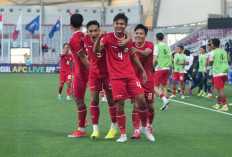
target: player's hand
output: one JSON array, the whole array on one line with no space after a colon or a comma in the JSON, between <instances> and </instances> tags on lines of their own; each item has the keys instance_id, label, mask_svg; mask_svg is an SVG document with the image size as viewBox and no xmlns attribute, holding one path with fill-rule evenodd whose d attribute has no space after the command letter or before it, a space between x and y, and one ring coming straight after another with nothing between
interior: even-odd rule
<instances>
[{"instance_id":1,"label":"player's hand","mask_svg":"<svg viewBox=\"0 0 232 157\"><path fill-rule=\"evenodd\" d=\"M196 71L195 67L193 70L194 74Z\"/></svg>"},{"instance_id":2,"label":"player's hand","mask_svg":"<svg viewBox=\"0 0 232 157\"><path fill-rule=\"evenodd\" d=\"M143 71L142 75L143 79L143 83L146 83L147 81L147 75L145 71Z\"/></svg>"},{"instance_id":3,"label":"player's hand","mask_svg":"<svg viewBox=\"0 0 232 157\"><path fill-rule=\"evenodd\" d=\"M133 54L139 52L137 51L139 50L134 47L132 47L130 51L130 53L132 53Z\"/></svg>"},{"instance_id":4,"label":"player's hand","mask_svg":"<svg viewBox=\"0 0 232 157\"><path fill-rule=\"evenodd\" d=\"M107 31L105 30L100 30L99 38L100 37L102 37L106 35Z\"/></svg>"},{"instance_id":5,"label":"player's hand","mask_svg":"<svg viewBox=\"0 0 232 157\"><path fill-rule=\"evenodd\" d=\"M127 47L128 43L129 45L130 40L126 39L123 40L119 41L118 40L118 45L123 48Z\"/></svg>"}]
</instances>

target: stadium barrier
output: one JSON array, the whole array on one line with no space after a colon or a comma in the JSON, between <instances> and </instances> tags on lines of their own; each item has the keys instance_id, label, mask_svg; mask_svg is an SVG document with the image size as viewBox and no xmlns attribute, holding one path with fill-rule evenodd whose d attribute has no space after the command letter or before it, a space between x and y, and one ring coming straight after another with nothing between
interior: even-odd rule
<instances>
[{"instance_id":1,"label":"stadium barrier","mask_svg":"<svg viewBox=\"0 0 232 157\"><path fill-rule=\"evenodd\" d=\"M24 64L20 65L8 64L0 64L0 73L18 73L33 74L31 73L36 74L34 73L43 74L53 74L58 73L58 65L33 65L27 66Z\"/></svg>"}]
</instances>

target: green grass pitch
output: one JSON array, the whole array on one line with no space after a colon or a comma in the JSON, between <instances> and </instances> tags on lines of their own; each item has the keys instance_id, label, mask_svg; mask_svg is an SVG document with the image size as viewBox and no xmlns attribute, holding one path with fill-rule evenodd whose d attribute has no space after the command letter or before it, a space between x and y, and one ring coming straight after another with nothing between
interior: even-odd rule
<instances>
[{"instance_id":1,"label":"green grass pitch","mask_svg":"<svg viewBox=\"0 0 232 157\"><path fill-rule=\"evenodd\" d=\"M0 74L0 157L7 157L77 157L127 157L131 156L135 157L139 156L150 157L150 156L163 157L174 156L195 157L232 156L232 115L227 115L211 111L193 107L178 103L171 102L168 111L159 111L162 104L160 99L156 97L154 105L156 109L153 127L156 140L154 143L147 141L144 136L138 140L129 140L125 143L120 144L115 141L120 136L119 129L115 140L105 140L104 138L110 127L110 120L107 103L100 103L100 111L101 111L99 123L101 139L97 141L92 141L89 136L93 133L91 124L87 129L87 136L82 138L67 138L67 135L73 133L77 127L78 115L75 103L73 101L69 102L65 100L61 101L57 101L58 92L59 78L59 74ZM181 100L179 95L176 99L182 101L210 108L216 103L215 95L217 91L214 91L214 98L208 99L196 96L196 88L192 96L185 99ZM126 123L128 138L133 134L133 129L131 119L131 113L132 107L128 100L125 108L127 125ZM232 103L232 85L226 84L225 90L228 102ZM90 92L87 90L85 100L88 107L90 102ZM89 106L88 109L87 120L91 123L89 110ZM66 96L66 85L62 94L64 99ZM232 113L232 109L230 106L228 113Z\"/></svg>"}]
</instances>

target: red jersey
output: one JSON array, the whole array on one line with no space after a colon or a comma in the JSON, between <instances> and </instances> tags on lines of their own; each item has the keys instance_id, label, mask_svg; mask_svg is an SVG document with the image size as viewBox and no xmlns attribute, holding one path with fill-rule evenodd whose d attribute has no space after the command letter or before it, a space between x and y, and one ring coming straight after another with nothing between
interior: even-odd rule
<instances>
[{"instance_id":1,"label":"red jersey","mask_svg":"<svg viewBox=\"0 0 232 157\"><path fill-rule=\"evenodd\" d=\"M106 35L104 37L101 41L101 42L106 50L106 56L107 66L109 73L110 79L118 79L131 77L135 77L135 73L131 63L131 56L130 49L131 49L133 45L132 41L128 44L126 48L122 48L118 45L118 41L123 40L116 37L116 35L112 32L113 33L109 33ZM124 38L126 37L124 34Z\"/></svg>"},{"instance_id":2,"label":"red jersey","mask_svg":"<svg viewBox=\"0 0 232 157\"><path fill-rule=\"evenodd\" d=\"M136 55L137 55L140 61L143 66L144 70L146 71L147 77L147 81L153 81L153 68L152 70L153 62L153 52L154 46L152 42L146 41L145 42L141 47L136 46L135 42L133 42L133 46L138 49L141 50L145 50L147 48L151 49L152 51L151 55L147 56L149 57L141 56L141 55L137 53ZM135 69L136 75L140 81L141 82L143 82L142 71L139 70L137 66L133 64L133 65Z\"/></svg>"},{"instance_id":3,"label":"red jersey","mask_svg":"<svg viewBox=\"0 0 232 157\"><path fill-rule=\"evenodd\" d=\"M86 47L86 51L88 52L88 58L90 62L89 77L93 77L100 78L105 76L109 74L108 73L106 62L106 52L104 47L99 53L95 53L93 52L93 48L94 44L90 38L89 35L85 35L83 39Z\"/></svg>"},{"instance_id":4,"label":"red jersey","mask_svg":"<svg viewBox=\"0 0 232 157\"><path fill-rule=\"evenodd\" d=\"M84 34L80 31L76 31L78 32L75 32L70 40L69 44L71 52L72 52L73 56L73 75L79 78L84 79L88 79L88 71L87 69L82 62L79 56L78 55L79 52L84 51L84 44L83 40Z\"/></svg>"},{"instance_id":5,"label":"red jersey","mask_svg":"<svg viewBox=\"0 0 232 157\"><path fill-rule=\"evenodd\" d=\"M65 72L71 72L71 68L70 65L71 67L72 58L72 54L65 54L63 57L60 53L61 61L61 67L60 71Z\"/></svg>"}]
</instances>

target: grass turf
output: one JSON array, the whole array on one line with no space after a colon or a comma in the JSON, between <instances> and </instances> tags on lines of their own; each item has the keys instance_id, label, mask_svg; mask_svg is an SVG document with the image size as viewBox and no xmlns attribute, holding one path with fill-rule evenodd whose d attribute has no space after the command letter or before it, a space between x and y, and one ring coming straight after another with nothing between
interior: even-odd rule
<instances>
[{"instance_id":1,"label":"grass turf","mask_svg":"<svg viewBox=\"0 0 232 157\"><path fill-rule=\"evenodd\" d=\"M89 137L92 132L91 124L87 129L87 136L82 138L67 138L67 135L73 133L77 126L78 121L77 110L74 102L65 100L61 101L57 101L59 79L59 75L53 74L49 75L41 74L0 74L0 152L0 156L35 157L49 156L50 157L61 157L65 156L70 157L74 156L83 157L87 157L109 156L113 157L126 156L166 156L205 156L231 156L232 152L230 148L232 137L232 116L193 107L178 103L172 102L169 107L169 111L159 111L162 104L160 99L156 97L154 105L156 109L155 117L153 127L156 140L154 143L147 141L144 136L138 140L132 140L128 138L133 134L133 129L131 119L131 113L132 107L128 101L126 101L125 111L126 113L128 142L120 144L115 141L120 135L119 130L115 140L105 140L104 138L110 127L110 120L107 103L100 103L100 129L101 139L97 141L92 141ZM210 99L195 96L197 89L195 89L192 96L185 99L181 100L179 95L176 99L182 101L210 108L216 103L215 95L216 91L214 91L214 98ZM228 102L232 102L232 85L226 85L225 89ZM87 90L85 101L89 107L90 102L90 92ZM63 88L63 98L66 98L66 87ZM90 116L88 107L87 120L91 123ZM229 106L229 113L232 113L232 108Z\"/></svg>"}]
</instances>

